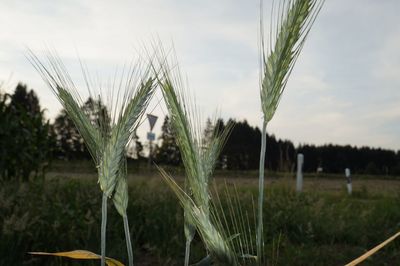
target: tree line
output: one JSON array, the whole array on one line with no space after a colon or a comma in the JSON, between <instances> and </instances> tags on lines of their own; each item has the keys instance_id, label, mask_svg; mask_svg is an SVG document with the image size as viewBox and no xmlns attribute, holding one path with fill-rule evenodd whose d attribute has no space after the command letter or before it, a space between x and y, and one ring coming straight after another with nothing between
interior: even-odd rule
<instances>
[{"instance_id":1,"label":"tree line","mask_svg":"<svg viewBox=\"0 0 400 266\"><path fill-rule=\"evenodd\" d=\"M267 135L266 168L272 171L278 171L287 172L294 171L296 166L298 153L302 153L305 159L303 167L303 170L310 173L320 171L328 173L343 173L345 168L350 168L353 173L361 174L382 175L400 175L400 151L387 150L379 148L344 146L330 144L318 146L307 144L302 144L296 147L290 140L277 139L274 135ZM237 121L231 118L226 122L219 118L213 126L209 119L203 134L207 135L211 131L217 128L222 128L229 123L233 123L234 127L220 156L218 167L231 170L256 170L259 166L259 161L261 140L261 132L259 128L249 125L247 121ZM157 151L158 163L164 163L174 165L180 165L180 160L179 151L176 146L173 134L171 131L168 118L167 116L162 127L162 132L160 138L161 144Z\"/></svg>"},{"instance_id":2,"label":"tree line","mask_svg":"<svg viewBox=\"0 0 400 266\"><path fill-rule=\"evenodd\" d=\"M38 97L33 90L28 90L26 85L19 83L12 94L0 93L0 179L7 180L14 178L27 180L31 177L42 177L53 159L66 160L83 160L90 159L90 155L77 129L68 116L65 110L61 110L52 123L45 118L44 111L40 106ZM290 140L282 140L268 134L267 139L266 168L271 171L282 171L287 172L294 171L296 164L296 159L298 152L304 154L305 160L303 167L305 172L314 172L318 170L329 173L343 173L345 168L350 168L354 174L400 175L400 151L387 150L379 148L344 146L330 144L319 146L303 144L296 147ZM229 124L235 124L218 161L218 168L230 170L253 170L258 169L259 165L261 130L257 127L253 127L246 121L237 121L233 119L226 121L219 119L213 122L209 118L202 133L206 138L212 135L214 131L219 131ZM153 158L156 163L181 167L181 156L167 115L161 129L161 133L153 148ZM108 111L100 100L89 98L84 103L82 107L96 126L106 125L110 121L99 121L99 117L110 117L103 113ZM128 156L141 160L145 159L143 144L135 133L131 143L127 148Z\"/></svg>"}]
</instances>

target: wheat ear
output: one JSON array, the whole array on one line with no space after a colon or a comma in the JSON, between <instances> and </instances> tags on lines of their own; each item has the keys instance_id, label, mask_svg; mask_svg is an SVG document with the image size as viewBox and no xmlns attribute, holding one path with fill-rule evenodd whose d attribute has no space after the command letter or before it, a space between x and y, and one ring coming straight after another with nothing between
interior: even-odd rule
<instances>
[{"instance_id":1,"label":"wheat ear","mask_svg":"<svg viewBox=\"0 0 400 266\"><path fill-rule=\"evenodd\" d=\"M258 265L263 265L263 252L264 248L263 231L264 172L265 160L267 125L274 115L291 72L314 22L325 0L296 0L280 1L273 10L276 17L276 22L271 18L270 38L269 45L265 46L262 14L263 13L262 0L260 9L261 13L260 23L261 39L261 61L260 92L263 115L259 172L259 195L258 204L256 241ZM276 25L275 29L272 25Z\"/></svg>"}]
</instances>

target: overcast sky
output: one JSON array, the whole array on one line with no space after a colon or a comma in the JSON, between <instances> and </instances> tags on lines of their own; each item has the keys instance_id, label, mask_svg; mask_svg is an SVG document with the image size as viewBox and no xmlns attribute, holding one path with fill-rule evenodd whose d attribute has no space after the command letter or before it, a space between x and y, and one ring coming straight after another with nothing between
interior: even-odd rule
<instances>
[{"instance_id":1,"label":"overcast sky","mask_svg":"<svg viewBox=\"0 0 400 266\"><path fill-rule=\"evenodd\" d=\"M0 81L4 81L3 90L12 91L20 80L38 93L42 106L48 109L47 116L54 117L61 108L56 99L24 56L27 46L39 54L48 47L55 48L79 85L82 81L77 55L87 64L92 75L99 76L106 81L114 76L115 69L130 61L144 44L149 44L157 36L168 46L173 42L184 78L188 80L190 90L196 94L197 102L205 117L213 115L217 109L224 118L247 119L252 126L260 126L262 116L259 97L258 36L259 4L258 0L218 0L189 1L185 0L138 0L122 1L76 0L54 1L26 0L1 0L0 5ZM400 24L399 20L400 0L327 0L315 24L291 76L279 107L268 130L278 137L292 140L295 144L302 143L323 144L328 143L400 149ZM153 111L157 115L164 116L165 108L158 107ZM142 137L149 128L145 122L139 130ZM266 10L271 6L271 1L265 1ZM151 105L151 110L156 104L159 95ZM87 90L82 86L82 95ZM265 20L269 22L268 11Z\"/></svg>"}]
</instances>

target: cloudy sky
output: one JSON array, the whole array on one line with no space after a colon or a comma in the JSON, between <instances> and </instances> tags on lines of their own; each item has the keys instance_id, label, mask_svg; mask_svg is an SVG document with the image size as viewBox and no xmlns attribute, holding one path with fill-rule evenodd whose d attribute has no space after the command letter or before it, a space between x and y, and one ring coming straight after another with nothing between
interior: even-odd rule
<instances>
[{"instance_id":1,"label":"cloudy sky","mask_svg":"<svg viewBox=\"0 0 400 266\"><path fill-rule=\"evenodd\" d=\"M4 81L2 90L11 91L20 80L38 93L43 107L48 108L47 117L54 117L61 108L52 94L25 58L27 46L38 54L50 47L56 50L69 69L73 79L82 84L78 56L85 62L92 74L106 81L114 76L115 69L129 62L141 48L156 38L160 38L167 46L173 42L182 72L196 98L204 117L212 116L217 109L223 118L247 119L251 125L259 126L262 118L259 96L258 37L259 1L219 0L188 1L182 0L143 0L117 1L81 0L47 1L1 0L0 8L0 81ZM269 127L269 131L278 137L292 140L295 144L302 143L324 144L329 143L400 149L400 23L398 19L400 0L327 0L314 26L290 79L277 112ZM164 116L165 108L157 105L157 96L150 107L156 115ZM139 132L143 136L148 129L148 123L143 123ZM271 1L265 1L266 10L271 6ZM82 95L87 90L82 87ZM268 12L265 21L269 21Z\"/></svg>"}]
</instances>

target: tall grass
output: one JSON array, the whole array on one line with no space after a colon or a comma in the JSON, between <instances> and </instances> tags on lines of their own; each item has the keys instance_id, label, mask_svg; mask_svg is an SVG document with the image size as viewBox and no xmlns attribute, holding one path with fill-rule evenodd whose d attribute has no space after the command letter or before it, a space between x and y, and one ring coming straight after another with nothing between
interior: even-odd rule
<instances>
[{"instance_id":1,"label":"tall grass","mask_svg":"<svg viewBox=\"0 0 400 266\"><path fill-rule=\"evenodd\" d=\"M98 170L98 179L100 187L103 192L102 201L101 246L101 265L105 265L106 242L107 200L112 199L115 207L123 219L129 261L129 265L133 265L133 256L127 215L126 211L128 202L127 169L126 164L125 149L129 141L153 94L155 88L153 80L150 76L149 67L141 70L140 63L130 69L125 78L123 74L118 88L111 88L117 95L115 101L109 100L110 106L100 114L99 121L94 124L82 108L82 103L80 95L61 60L55 55L49 52L46 63L42 62L32 51L28 55L30 61L59 100L78 129L85 142ZM89 80L85 77L89 92L91 91ZM104 102L100 94L97 98L99 103ZM107 95L113 95L108 90ZM103 106L96 106L102 110Z\"/></svg>"},{"instance_id":2,"label":"tall grass","mask_svg":"<svg viewBox=\"0 0 400 266\"><path fill-rule=\"evenodd\" d=\"M323 190L296 195L294 188L286 188L284 182L276 182L265 190L265 196L268 203L264 209L266 217L265 226L265 252L268 256L267 265L344 265L364 252L368 248L374 246L400 229L400 215L399 194L381 191L374 196L361 194L360 188L355 187L356 196L348 197L344 186L340 192L333 190ZM69 171L71 164L65 164L64 168L57 172L57 177L46 178L45 185L32 183L28 184L3 183L0 189L0 265L98 265L98 263L87 263L81 264L65 259L32 257L26 253L35 250L69 250L79 247L89 250L96 250L100 239L100 218L101 191L93 185L94 175L85 175L77 179L71 179ZM127 212L133 233L132 240L135 257L135 265L183 265L184 261L185 238L182 232L183 224L183 210L177 203L175 194L160 180L158 175L141 177L147 173L140 173L129 177L129 196L129 202ZM113 207L108 214L107 241L113 245L107 245L107 255L122 261L128 260L125 248L123 229L119 214ZM367 266L380 265L396 265L400 258L400 242L396 240L363 263ZM249 176L243 176L236 185L243 210L252 209L252 196L257 197L257 183ZM196 236L192 243L191 260L196 261L206 256L201 240ZM232 202L225 195L225 183L219 177L215 179L223 208L227 210ZM228 184L228 193L235 195L234 187ZM254 216L249 215L249 224L255 224ZM366 189L371 193L375 184ZM180 176L177 183L184 184ZM279 245L272 245L279 241Z\"/></svg>"}]
</instances>

